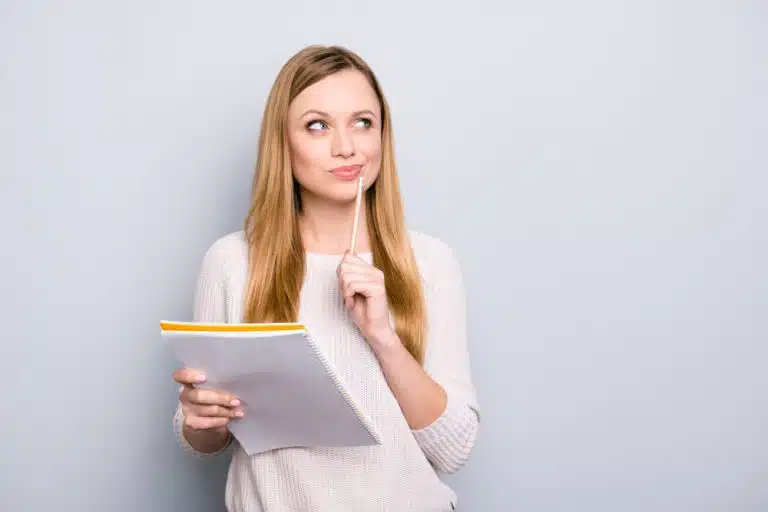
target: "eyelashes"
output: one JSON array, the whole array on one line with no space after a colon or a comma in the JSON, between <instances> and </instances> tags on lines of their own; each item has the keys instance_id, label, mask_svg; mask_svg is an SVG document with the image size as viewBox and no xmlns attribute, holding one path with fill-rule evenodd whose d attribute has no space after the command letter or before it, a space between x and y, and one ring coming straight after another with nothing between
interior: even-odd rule
<instances>
[{"instance_id":1,"label":"eyelashes","mask_svg":"<svg viewBox=\"0 0 768 512\"><path fill-rule=\"evenodd\" d=\"M315 132L327 129L329 125L324 121L320 119L316 119L308 122L305 126L306 129L311 132ZM374 122L369 118L360 118L355 121L355 126L359 126L366 130L371 128Z\"/></svg>"},{"instance_id":2,"label":"eyelashes","mask_svg":"<svg viewBox=\"0 0 768 512\"><path fill-rule=\"evenodd\" d=\"M358 120L358 122L361 121L364 123L364 128L368 129L369 128L373 125L373 121L371 119L367 118L362 118Z\"/></svg>"},{"instance_id":3,"label":"eyelashes","mask_svg":"<svg viewBox=\"0 0 768 512\"><path fill-rule=\"evenodd\" d=\"M306 124L306 128L310 131L317 131L321 129L327 128L327 124L324 121L320 120L314 120L312 121L311 121Z\"/></svg>"}]
</instances>

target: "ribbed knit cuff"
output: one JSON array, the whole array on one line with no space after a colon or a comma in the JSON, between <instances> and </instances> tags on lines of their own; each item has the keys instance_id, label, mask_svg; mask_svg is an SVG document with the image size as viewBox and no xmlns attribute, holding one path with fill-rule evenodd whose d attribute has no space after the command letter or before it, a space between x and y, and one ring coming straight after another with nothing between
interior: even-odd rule
<instances>
[{"instance_id":1,"label":"ribbed knit cuff","mask_svg":"<svg viewBox=\"0 0 768 512\"><path fill-rule=\"evenodd\" d=\"M173 422L173 427L175 435L179 443L186 451L199 458L206 458L215 456L223 452L231 445L233 437L230 432L230 434L227 441L221 449L215 452L207 453L196 450L187 440L183 433L184 416L181 406L179 405L174 415Z\"/></svg>"},{"instance_id":2,"label":"ribbed knit cuff","mask_svg":"<svg viewBox=\"0 0 768 512\"><path fill-rule=\"evenodd\" d=\"M476 413L466 404L452 400L449 393L446 409L438 419L430 425L422 429L412 431L418 443L427 457L438 471L447 472L455 471L463 465L469 457L478 426L478 419Z\"/></svg>"}]
</instances>

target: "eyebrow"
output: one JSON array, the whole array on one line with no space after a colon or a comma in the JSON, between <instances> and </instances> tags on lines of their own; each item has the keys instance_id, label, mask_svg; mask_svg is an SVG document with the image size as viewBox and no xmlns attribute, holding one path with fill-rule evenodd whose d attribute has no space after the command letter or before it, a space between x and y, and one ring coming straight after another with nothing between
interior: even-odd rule
<instances>
[{"instance_id":1,"label":"eyebrow","mask_svg":"<svg viewBox=\"0 0 768 512\"><path fill-rule=\"evenodd\" d=\"M323 117L332 117L328 113L318 110L314 109L310 109L302 114L301 118L305 117L310 114L314 113ZM373 117L377 117L375 113L367 109L362 110L351 113L351 117L359 116L365 114L371 115Z\"/></svg>"}]
</instances>

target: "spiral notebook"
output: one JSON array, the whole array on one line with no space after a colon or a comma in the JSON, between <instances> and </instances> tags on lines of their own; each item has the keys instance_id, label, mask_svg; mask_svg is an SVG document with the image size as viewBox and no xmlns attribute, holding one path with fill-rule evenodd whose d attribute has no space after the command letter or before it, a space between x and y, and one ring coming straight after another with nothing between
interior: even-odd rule
<instances>
[{"instance_id":1,"label":"spiral notebook","mask_svg":"<svg viewBox=\"0 0 768 512\"><path fill-rule=\"evenodd\" d=\"M230 430L244 450L251 455L278 448L297 447L348 447L377 445L380 441L370 419L361 409L334 368L311 337L306 326L299 323L225 324L161 321L161 333L183 366L203 370L207 381L199 386L225 390L237 396L243 404L245 417L229 421Z\"/></svg>"}]
</instances>

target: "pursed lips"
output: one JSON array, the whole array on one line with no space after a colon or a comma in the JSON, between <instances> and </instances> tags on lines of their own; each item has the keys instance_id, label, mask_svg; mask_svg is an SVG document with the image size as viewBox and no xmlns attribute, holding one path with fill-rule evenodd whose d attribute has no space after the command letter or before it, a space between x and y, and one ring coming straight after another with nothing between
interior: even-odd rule
<instances>
[{"instance_id":1,"label":"pursed lips","mask_svg":"<svg viewBox=\"0 0 768 512\"><path fill-rule=\"evenodd\" d=\"M342 166L335 168L330 171L333 175L341 179L356 179L359 175L362 169L362 165L350 165L346 166Z\"/></svg>"}]
</instances>

